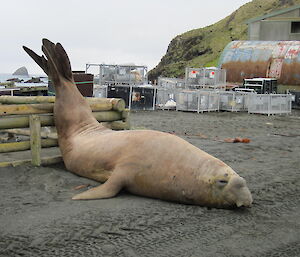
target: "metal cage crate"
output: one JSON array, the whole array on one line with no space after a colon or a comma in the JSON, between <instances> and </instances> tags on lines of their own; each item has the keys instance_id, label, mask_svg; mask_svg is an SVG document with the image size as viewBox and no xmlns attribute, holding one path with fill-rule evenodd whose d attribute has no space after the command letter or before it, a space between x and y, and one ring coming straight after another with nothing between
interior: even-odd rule
<instances>
[{"instance_id":1,"label":"metal cage crate","mask_svg":"<svg viewBox=\"0 0 300 257\"><path fill-rule=\"evenodd\" d=\"M185 81L184 79L174 78L163 77L159 77L158 79L158 83L157 84L159 88L165 88L172 89L185 88Z\"/></svg>"},{"instance_id":2,"label":"metal cage crate","mask_svg":"<svg viewBox=\"0 0 300 257\"><path fill-rule=\"evenodd\" d=\"M162 110L168 109L166 110L176 109L176 103L177 89L173 88L165 88L159 87L157 88L156 103L156 108L159 109L164 109Z\"/></svg>"},{"instance_id":3,"label":"metal cage crate","mask_svg":"<svg viewBox=\"0 0 300 257\"><path fill-rule=\"evenodd\" d=\"M215 91L189 90L183 90L177 92L176 100L176 110L185 111L194 111L200 113L200 112L217 111L219 110L219 103L220 97L219 93Z\"/></svg>"},{"instance_id":4,"label":"metal cage crate","mask_svg":"<svg viewBox=\"0 0 300 257\"><path fill-rule=\"evenodd\" d=\"M147 75L147 70L148 70L147 66L127 65L122 65L100 64L92 64L88 63L90 64L86 64L86 72L91 68L97 68L97 73L99 74L95 75L96 80L96 84L103 85L141 85L146 84L148 80Z\"/></svg>"},{"instance_id":5,"label":"metal cage crate","mask_svg":"<svg viewBox=\"0 0 300 257\"><path fill-rule=\"evenodd\" d=\"M292 95L288 94L251 94L249 100L248 109L248 113L257 113L270 115L275 114L287 114L291 113L292 97Z\"/></svg>"},{"instance_id":6,"label":"metal cage crate","mask_svg":"<svg viewBox=\"0 0 300 257\"><path fill-rule=\"evenodd\" d=\"M191 68L187 67L185 73L185 83L187 88L195 88L199 89L203 88L218 89L224 89L225 91L226 83L226 70L214 67L206 68Z\"/></svg>"},{"instance_id":7,"label":"metal cage crate","mask_svg":"<svg viewBox=\"0 0 300 257\"><path fill-rule=\"evenodd\" d=\"M94 93L93 91L94 96L93 94L94 97L105 98L107 97L107 86L105 85L94 85Z\"/></svg>"},{"instance_id":8,"label":"metal cage crate","mask_svg":"<svg viewBox=\"0 0 300 257\"><path fill-rule=\"evenodd\" d=\"M224 92L220 92L220 110L235 112L242 111L248 111L249 95L253 93L246 92L226 91L222 91Z\"/></svg>"},{"instance_id":9,"label":"metal cage crate","mask_svg":"<svg viewBox=\"0 0 300 257\"><path fill-rule=\"evenodd\" d=\"M110 98L120 98L124 99L127 108L131 110L154 110L155 108L156 94L156 88L152 86L132 86L127 85L119 86L114 86L110 85L107 89L107 97Z\"/></svg>"}]
</instances>

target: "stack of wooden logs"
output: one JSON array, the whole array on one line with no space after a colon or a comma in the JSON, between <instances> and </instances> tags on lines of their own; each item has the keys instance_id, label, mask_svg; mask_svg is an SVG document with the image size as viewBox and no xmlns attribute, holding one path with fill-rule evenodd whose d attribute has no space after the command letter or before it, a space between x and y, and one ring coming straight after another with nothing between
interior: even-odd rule
<instances>
[{"instance_id":1,"label":"stack of wooden logs","mask_svg":"<svg viewBox=\"0 0 300 257\"><path fill-rule=\"evenodd\" d=\"M59 155L51 159L41 159L41 147L53 147L58 145L57 140L57 135L54 128L52 133L46 133L41 131L41 127L47 126L48 127L54 126L53 107L54 107L55 97L49 96L24 96L0 96L0 132L30 136L30 141L26 141L0 144L0 153L22 151L31 149L31 163L36 166L56 162L62 158ZM129 111L125 107L125 103L123 99L107 98L86 98L93 112L94 117L105 126L114 130L130 129L129 118ZM4 163L0 161L0 166L8 166L10 163Z\"/></svg>"}]
</instances>

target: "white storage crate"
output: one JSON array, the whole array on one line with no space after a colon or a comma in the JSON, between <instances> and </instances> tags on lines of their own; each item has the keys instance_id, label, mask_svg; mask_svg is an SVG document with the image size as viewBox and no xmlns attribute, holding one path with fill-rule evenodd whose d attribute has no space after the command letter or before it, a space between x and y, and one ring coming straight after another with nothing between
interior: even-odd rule
<instances>
[{"instance_id":1,"label":"white storage crate","mask_svg":"<svg viewBox=\"0 0 300 257\"><path fill-rule=\"evenodd\" d=\"M254 93L245 92L227 91L223 91L221 92L220 93L220 110L235 112L242 111L248 111L249 95L252 94Z\"/></svg>"},{"instance_id":2,"label":"white storage crate","mask_svg":"<svg viewBox=\"0 0 300 257\"><path fill-rule=\"evenodd\" d=\"M291 109L292 97L290 94L251 94L249 98L248 111L248 113L257 113L270 115L273 114L287 114L291 113Z\"/></svg>"},{"instance_id":3,"label":"white storage crate","mask_svg":"<svg viewBox=\"0 0 300 257\"><path fill-rule=\"evenodd\" d=\"M157 86L160 88L166 88L170 89L172 88L174 89L185 88L185 83L184 79L174 78L163 77L159 77L158 80Z\"/></svg>"},{"instance_id":4,"label":"white storage crate","mask_svg":"<svg viewBox=\"0 0 300 257\"><path fill-rule=\"evenodd\" d=\"M219 101L220 97L219 92L213 91L187 90L177 91L176 102L176 110L185 111L205 112L208 111L218 111L219 109Z\"/></svg>"},{"instance_id":5,"label":"white storage crate","mask_svg":"<svg viewBox=\"0 0 300 257\"><path fill-rule=\"evenodd\" d=\"M226 70L214 67L200 68L191 68L187 67L185 73L185 80L186 88L195 89L209 89L207 88L214 89L225 89L226 83Z\"/></svg>"},{"instance_id":6,"label":"white storage crate","mask_svg":"<svg viewBox=\"0 0 300 257\"><path fill-rule=\"evenodd\" d=\"M157 88L156 103L156 107L159 109L164 109L162 110L168 109L166 110L176 109L176 94L177 90L174 88L167 88L159 87Z\"/></svg>"}]
</instances>

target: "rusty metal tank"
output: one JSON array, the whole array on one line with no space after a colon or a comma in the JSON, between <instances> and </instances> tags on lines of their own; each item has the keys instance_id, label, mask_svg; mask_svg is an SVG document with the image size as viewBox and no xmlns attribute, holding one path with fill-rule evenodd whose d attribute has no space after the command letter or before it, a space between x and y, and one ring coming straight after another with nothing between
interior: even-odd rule
<instances>
[{"instance_id":1,"label":"rusty metal tank","mask_svg":"<svg viewBox=\"0 0 300 257\"><path fill-rule=\"evenodd\" d=\"M266 77L269 78L277 78L279 84L286 85L300 85L300 41L233 41L225 47L220 58L219 65L220 68L226 69L227 73L227 82L241 82L246 78Z\"/></svg>"}]
</instances>

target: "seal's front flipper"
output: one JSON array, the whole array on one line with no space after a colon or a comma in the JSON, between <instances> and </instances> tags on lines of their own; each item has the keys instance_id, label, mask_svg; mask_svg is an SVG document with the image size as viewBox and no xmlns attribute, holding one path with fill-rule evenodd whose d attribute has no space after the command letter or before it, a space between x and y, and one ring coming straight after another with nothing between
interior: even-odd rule
<instances>
[{"instance_id":1,"label":"seal's front flipper","mask_svg":"<svg viewBox=\"0 0 300 257\"><path fill-rule=\"evenodd\" d=\"M80 200L97 199L101 199L110 198L116 196L122 188L122 185L119 183L114 182L113 180L109 179L108 181L103 184L99 186L88 190L82 193L76 195L71 199L76 200Z\"/></svg>"}]
</instances>

